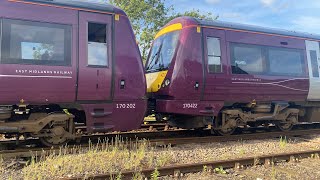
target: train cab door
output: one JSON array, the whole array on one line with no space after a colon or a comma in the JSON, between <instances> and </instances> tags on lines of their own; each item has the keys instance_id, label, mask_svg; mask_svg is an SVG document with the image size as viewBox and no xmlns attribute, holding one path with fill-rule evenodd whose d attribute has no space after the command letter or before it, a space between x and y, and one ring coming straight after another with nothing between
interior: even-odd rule
<instances>
[{"instance_id":1,"label":"train cab door","mask_svg":"<svg viewBox=\"0 0 320 180\"><path fill-rule=\"evenodd\" d=\"M307 57L308 63L310 88L309 89L308 98L306 98L310 101L316 101L320 100L320 51L319 42L311 41L306 40L306 47Z\"/></svg>"},{"instance_id":2,"label":"train cab door","mask_svg":"<svg viewBox=\"0 0 320 180\"><path fill-rule=\"evenodd\" d=\"M204 66L204 71L206 72L205 79L205 86L203 95L202 100L224 100L225 96L225 92L227 87L230 82L226 77L227 71L228 71L227 67L226 54L226 42L225 31L223 30L205 28L203 29L204 47L204 57L205 61Z\"/></svg>"},{"instance_id":3,"label":"train cab door","mask_svg":"<svg viewBox=\"0 0 320 180\"><path fill-rule=\"evenodd\" d=\"M112 34L111 36L112 17L111 15L94 13L84 12L80 11L79 16L79 47L78 54L79 52L78 77L78 82L77 101L106 101L111 100L112 84L112 49L111 42Z\"/></svg>"}]
</instances>

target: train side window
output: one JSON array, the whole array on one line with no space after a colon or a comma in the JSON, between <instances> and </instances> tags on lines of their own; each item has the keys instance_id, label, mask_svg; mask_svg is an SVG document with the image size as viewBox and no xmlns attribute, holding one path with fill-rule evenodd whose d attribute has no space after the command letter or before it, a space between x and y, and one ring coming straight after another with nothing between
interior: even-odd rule
<instances>
[{"instance_id":1,"label":"train side window","mask_svg":"<svg viewBox=\"0 0 320 180\"><path fill-rule=\"evenodd\" d=\"M269 72L271 75L290 76L302 76L304 73L304 61L303 56L301 50L292 49L284 48L279 48L271 47L273 48L268 48L268 53L267 55L270 68Z\"/></svg>"},{"instance_id":2,"label":"train side window","mask_svg":"<svg viewBox=\"0 0 320 180\"><path fill-rule=\"evenodd\" d=\"M221 58L221 54L220 39L218 38L211 37L207 37L207 43L208 61L208 69L209 73L221 73L222 71Z\"/></svg>"},{"instance_id":3,"label":"train side window","mask_svg":"<svg viewBox=\"0 0 320 180\"><path fill-rule=\"evenodd\" d=\"M319 67L317 57L317 51L313 50L310 50L310 55L311 61L312 71L313 77L319 77Z\"/></svg>"},{"instance_id":4,"label":"train side window","mask_svg":"<svg viewBox=\"0 0 320 180\"><path fill-rule=\"evenodd\" d=\"M1 44L2 38L2 32L3 34L2 30L3 26L2 22L2 18L0 18L0 63L1 61L1 56L2 58L1 52L2 54L2 47L1 49L2 46L2 42Z\"/></svg>"},{"instance_id":5,"label":"train side window","mask_svg":"<svg viewBox=\"0 0 320 180\"><path fill-rule=\"evenodd\" d=\"M88 65L91 66L108 67L108 56L107 37L107 26L106 24L92 23L88 23Z\"/></svg>"},{"instance_id":6,"label":"train side window","mask_svg":"<svg viewBox=\"0 0 320 180\"><path fill-rule=\"evenodd\" d=\"M35 22L31 21L19 20L3 19L3 22L2 35L3 33L1 49L2 50L1 57L1 64L31 64L40 65L67 66L71 65L71 26L65 25L46 23Z\"/></svg>"},{"instance_id":7,"label":"train side window","mask_svg":"<svg viewBox=\"0 0 320 180\"><path fill-rule=\"evenodd\" d=\"M262 74L265 70L265 65L262 47L254 45L241 44L231 43L231 53L232 69L232 73L235 74Z\"/></svg>"}]
</instances>

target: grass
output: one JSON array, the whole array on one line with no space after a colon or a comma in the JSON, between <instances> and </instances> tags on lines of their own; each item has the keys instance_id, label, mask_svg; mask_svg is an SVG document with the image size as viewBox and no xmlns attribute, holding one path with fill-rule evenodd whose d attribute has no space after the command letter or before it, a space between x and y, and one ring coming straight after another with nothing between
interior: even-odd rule
<instances>
[{"instance_id":1,"label":"grass","mask_svg":"<svg viewBox=\"0 0 320 180\"><path fill-rule=\"evenodd\" d=\"M286 137L282 137L281 135L279 142L280 149L281 148L285 148L287 146L288 142Z\"/></svg>"},{"instance_id":2,"label":"grass","mask_svg":"<svg viewBox=\"0 0 320 180\"><path fill-rule=\"evenodd\" d=\"M160 175L160 174L157 168L156 168L152 174L151 175L151 180L158 180L158 178Z\"/></svg>"},{"instance_id":3,"label":"grass","mask_svg":"<svg viewBox=\"0 0 320 180\"><path fill-rule=\"evenodd\" d=\"M246 153L245 149L241 148L239 151L239 154L242 156L246 154Z\"/></svg>"},{"instance_id":4,"label":"grass","mask_svg":"<svg viewBox=\"0 0 320 180\"><path fill-rule=\"evenodd\" d=\"M274 166L274 165L273 163L271 171L271 175L270 176L272 180L276 180L277 178L277 172Z\"/></svg>"},{"instance_id":5,"label":"grass","mask_svg":"<svg viewBox=\"0 0 320 180\"><path fill-rule=\"evenodd\" d=\"M5 171L5 166L2 156L0 159L0 174L4 173Z\"/></svg>"},{"instance_id":6,"label":"grass","mask_svg":"<svg viewBox=\"0 0 320 180\"><path fill-rule=\"evenodd\" d=\"M222 166L219 167L214 169L214 172L218 174L226 174L226 172L223 168Z\"/></svg>"},{"instance_id":7,"label":"grass","mask_svg":"<svg viewBox=\"0 0 320 180\"><path fill-rule=\"evenodd\" d=\"M129 170L132 170L136 172L133 179L141 179L142 176L139 172L144 168L155 168L154 179L160 175L157 172L157 167L165 166L172 163L172 158L170 153L160 153L155 151L157 150L149 145L148 141L136 142L132 143L118 140L110 146L108 143L100 143L96 145L91 144L89 148L73 148L71 155L66 147L60 149L59 153L52 153L48 156L39 158L33 157L29 162L27 166L22 169L21 176L17 179L26 179L31 180L35 179L39 180L44 179L58 179L64 177L72 177L83 176L87 177L96 174L105 174L110 173L117 174L117 176L109 178L118 180L122 178L121 172ZM1 165L2 161L0 161L0 176L4 171Z\"/></svg>"}]
</instances>

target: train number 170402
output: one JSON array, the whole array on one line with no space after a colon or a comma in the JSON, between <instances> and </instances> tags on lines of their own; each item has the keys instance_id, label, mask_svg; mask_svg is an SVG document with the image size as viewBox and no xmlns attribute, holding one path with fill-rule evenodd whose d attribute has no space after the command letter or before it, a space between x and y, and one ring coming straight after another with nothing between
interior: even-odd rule
<instances>
[{"instance_id":1,"label":"train number 170402","mask_svg":"<svg viewBox=\"0 0 320 180\"><path fill-rule=\"evenodd\" d=\"M124 104L116 104L116 108L119 109L135 109L136 108L136 104L128 104L122 103Z\"/></svg>"}]
</instances>

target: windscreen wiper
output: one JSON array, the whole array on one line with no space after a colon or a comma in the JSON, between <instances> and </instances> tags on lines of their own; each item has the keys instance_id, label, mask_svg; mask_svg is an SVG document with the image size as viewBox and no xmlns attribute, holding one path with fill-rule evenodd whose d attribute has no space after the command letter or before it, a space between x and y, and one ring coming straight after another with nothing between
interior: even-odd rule
<instances>
[{"instance_id":1,"label":"windscreen wiper","mask_svg":"<svg viewBox=\"0 0 320 180\"><path fill-rule=\"evenodd\" d=\"M157 65L157 62L159 58L159 56L158 56L160 53L162 49L163 45L164 44L161 44L158 50L152 58L150 62L148 67L147 68L147 72L152 69L155 65L156 63ZM150 68L150 66L155 59L155 62Z\"/></svg>"}]
</instances>

